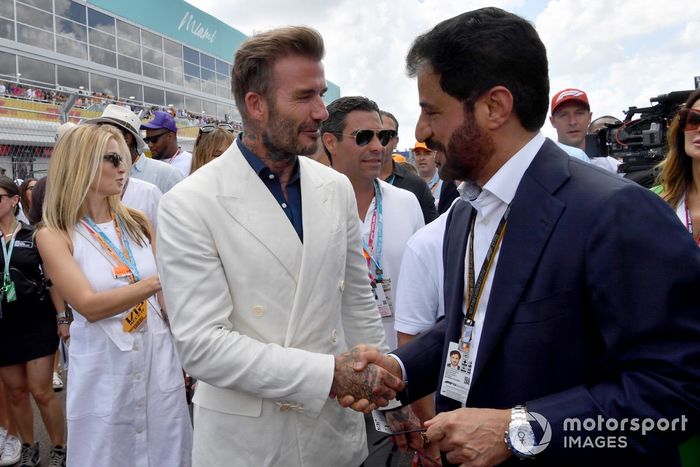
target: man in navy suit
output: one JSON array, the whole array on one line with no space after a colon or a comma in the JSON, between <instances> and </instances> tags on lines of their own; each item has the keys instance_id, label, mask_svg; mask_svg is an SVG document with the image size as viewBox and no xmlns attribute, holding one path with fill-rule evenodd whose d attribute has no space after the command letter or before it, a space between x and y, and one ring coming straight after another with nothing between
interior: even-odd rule
<instances>
[{"instance_id":1,"label":"man in navy suit","mask_svg":"<svg viewBox=\"0 0 700 467\"><path fill-rule=\"evenodd\" d=\"M517 462L516 458L533 458L532 465L677 465L677 445L699 428L700 387L700 251L669 208L647 189L571 158L539 132L547 115L549 84L546 50L530 22L497 8L483 8L445 21L415 40L406 60L409 74L417 77L421 111L415 137L446 156L444 175L465 181L447 224L444 246L446 317L433 328L388 356L369 348L361 348L362 360L377 362L408 382L401 401L406 403L436 391L437 416L426 423L428 441L439 444L449 464L488 465ZM459 350L467 363L458 370L445 367L453 350Z\"/></svg>"}]
</instances>

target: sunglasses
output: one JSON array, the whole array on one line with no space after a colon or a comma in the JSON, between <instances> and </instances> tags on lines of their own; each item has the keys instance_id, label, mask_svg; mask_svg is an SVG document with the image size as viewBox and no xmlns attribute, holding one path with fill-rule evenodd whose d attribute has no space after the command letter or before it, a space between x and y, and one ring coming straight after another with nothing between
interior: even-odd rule
<instances>
[{"instance_id":1,"label":"sunglasses","mask_svg":"<svg viewBox=\"0 0 700 467\"><path fill-rule=\"evenodd\" d=\"M169 131L165 131L165 132L157 134L158 135L151 135L153 136L143 138L143 141L147 144L156 144L160 137L169 133L171 133Z\"/></svg>"},{"instance_id":2,"label":"sunglasses","mask_svg":"<svg viewBox=\"0 0 700 467\"><path fill-rule=\"evenodd\" d=\"M233 133L234 129L232 125L227 123L220 123L218 124L206 124L201 127L200 128L200 132L203 133L209 133L213 131L218 128L220 128L228 131Z\"/></svg>"},{"instance_id":3,"label":"sunglasses","mask_svg":"<svg viewBox=\"0 0 700 467\"><path fill-rule=\"evenodd\" d=\"M117 153L110 153L103 155L103 160L112 164L115 168L119 168L123 161L123 159L121 155Z\"/></svg>"},{"instance_id":4,"label":"sunglasses","mask_svg":"<svg viewBox=\"0 0 700 467\"><path fill-rule=\"evenodd\" d=\"M700 110L685 108L679 111L679 115L680 129L687 132L697 131L700 126Z\"/></svg>"},{"instance_id":5,"label":"sunglasses","mask_svg":"<svg viewBox=\"0 0 700 467\"><path fill-rule=\"evenodd\" d=\"M361 147L368 145L376 135L382 146L386 146L390 141L392 139L397 136L397 132L394 130L380 130L375 132L374 130L367 130L363 129L357 131L352 134L341 134L345 136L349 136L354 138L357 145Z\"/></svg>"}]
</instances>

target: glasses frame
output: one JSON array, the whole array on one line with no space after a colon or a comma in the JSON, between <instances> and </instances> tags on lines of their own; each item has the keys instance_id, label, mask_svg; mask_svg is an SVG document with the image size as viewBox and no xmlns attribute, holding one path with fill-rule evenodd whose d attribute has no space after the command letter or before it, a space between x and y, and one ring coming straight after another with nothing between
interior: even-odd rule
<instances>
[{"instance_id":1,"label":"glasses frame","mask_svg":"<svg viewBox=\"0 0 700 467\"><path fill-rule=\"evenodd\" d=\"M0 202L1 202L3 197L12 198L15 196L19 196L17 195L16 195L5 193L0 193Z\"/></svg>"},{"instance_id":2,"label":"glasses frame","mask_svg":"<svg viewBox=\"0 0 700 467\"><path fill-rule=\"evenodd\" d=\"M117 153L109 153L102 156L104 162L108 162L112 164L115 168L119 168L123 163L124 160L121 154Z\"/></svg>"},{"instance_id":3,"label":"glasses frame","mask_svg":"<svg viewBox=\"0 0 700 467\"><path fill-rule=\"evenodd\" d=\"M366 146L374 139L375 135L383 147L387 146L391 140L397 136L397 132L394 130L384 129L380 130L360 129L350 134L340 133L340 135L347 136L354 138L356 143L360 147ZM365 136L369 134L371 136Z\"/></svg>"},{"instance_id":4,"label":"glasses frame","mask_svg":"<svg viewBox=\"0 0 700 467\"><path fill-rule=\"evenodd\" d=\"M148 136L143 138L143 140L147 145L152 144L156 144L159 139L163 136L171 132L167 130L165 132L157 134L158 135L151 135L149 138Z\"/></svg>"},{"instance_id":5,"label":"glasses frame","mask_svg":"<svg viewBox=\"0 0 700 467\"><path fill-rule=\"evenodd\" d=\"M690 132L697 131L700 126L700 110L689 108L684 108L679 111L679 117L680 129L685 132ZM689 128L688 121L691 115L695 115L694 121Z\"/></svg>"},{"instance_id":6,"label":"glasses frame","mask_svg":"<svg viewBox=\"0 0 700 467\"><path fill-rule=\"evenodd\" d=\"M234 133L235 131L232 124L227 123L221 123L217 124L208 124L202 125L199 129L201 133L205 134L213 132L215 129L220 128L228 131Z\"/></svg>"}]
</instances>

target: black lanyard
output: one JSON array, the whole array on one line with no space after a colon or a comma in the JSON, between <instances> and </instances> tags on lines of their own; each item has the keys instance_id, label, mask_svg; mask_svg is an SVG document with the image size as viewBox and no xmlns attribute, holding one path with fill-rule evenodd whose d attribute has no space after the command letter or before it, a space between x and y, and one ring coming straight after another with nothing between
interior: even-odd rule
<instances>
[{"instance_id":1,"label":"black lanyard","mask_svg":"<svg viewBox=\"0 0 700 467\"><path fill-rule=\"evenodd\" d=\"M503 238L510 208L509 204L502 217L491 241L485 258L480 271L478 278L474 281L474 247L473 249L475 227L476 211L473 213L470 225L469 242L469 259L468 264L469 268L468 275L469 281L466 298L467 308L464 322L464 326L474 326L474 319L480 297L484 287L484 283L487 276L494 261L495 254L498 249Z\"/></svg>"}]
</instances>

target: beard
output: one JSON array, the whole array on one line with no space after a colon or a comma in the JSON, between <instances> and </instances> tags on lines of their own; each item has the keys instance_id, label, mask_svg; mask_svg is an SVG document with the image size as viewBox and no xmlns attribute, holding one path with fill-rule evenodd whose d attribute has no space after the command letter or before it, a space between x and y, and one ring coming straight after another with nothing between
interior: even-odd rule
<instances>
[{"instance_id":1,"label":"beard","mask_svg":"<svg viewBox=\"0 0 700 467\"><path fill-rule=\"evenodd\" d=\"M446 147L432 140L426 142L429 148L443 152L444 156L444 162L440 169L440 177L449 180L465 180L476 181L479 175L494 153L494 143L492 137L480 129L472 112L465 111L465 119L462 125L452 132Z\"/></svg>"},{"instance_id":2,"label":"beard","mask_svg":"<svg viewBox=\"0 0 700 467\"><path fill-rule=\"evenodd\" d=\"M263 131L262 138L262 142L268 152L268 157L274 161L288 161L293 160L298 155L310 155L315 153L318 148L318 139L311 144L305 145L299 141L299 134L306 128L312 126L305 123L297 125L295 121L288 117L280 116L277 111L276 106L272 105L270 109L270 119L267 128Z\"/></svg>"}]
</instances>

